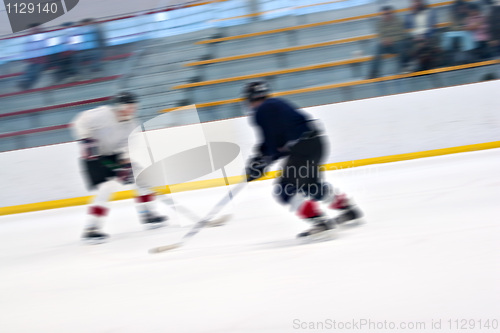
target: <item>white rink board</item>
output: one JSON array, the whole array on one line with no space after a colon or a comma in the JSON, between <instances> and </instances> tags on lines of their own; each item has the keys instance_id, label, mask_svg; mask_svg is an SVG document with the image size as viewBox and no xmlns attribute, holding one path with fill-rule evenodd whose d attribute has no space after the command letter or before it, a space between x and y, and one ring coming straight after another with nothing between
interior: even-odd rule
<instances>
[{"instance_id":1,"label":"white rink board","mask_svg":"<svg viewBox=\"0 0 500 333\"><path fill-rule=\"evenodd\" d=\"M325 163L330 163L474 144L500 140L500 102L497 96L500 86L499 80L481 83L417 92L307 108L306 111L322 121L329 136L332 150ZM89 194L85 188L78 164L78 149L76 143L62 144L1 153L0 157L2 190L0 194L1 207L84 196ZM237 143L241 147L243 159L249 154L255 141L255 134L246 117L202 124L206 133L210 133L210 139ZM228 167L228 176L237 175L240 168ZM212 174L203 178L220 178L221 174Z\"/></svg>"}]
</instances>

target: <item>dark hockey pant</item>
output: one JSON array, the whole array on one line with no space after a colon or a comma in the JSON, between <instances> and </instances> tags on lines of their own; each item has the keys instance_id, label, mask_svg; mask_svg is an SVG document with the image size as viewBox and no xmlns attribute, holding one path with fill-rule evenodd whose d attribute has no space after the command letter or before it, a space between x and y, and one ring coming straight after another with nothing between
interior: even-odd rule
<instances>
[{"instance_id":1,"label":"dark hockey pant","mask_svg":"<svg viewBox=\"0 0 500 333\"><path fill-rule=\"evenodd\" d=\"M324 141L324 137L313 133L312 136L300 139L291 149L290 154L282 170L282 175L278 178L275 189L275 193L279 201L283 203L288 203L295 194L300 193L314 200L320 200L330 192L330 185L322 180L320 167L326 150L326 145Z\"/></svg>"},{"instance_id":2,"label":"dark hockey pant","mask_svg":"<svg viewBox=\"0 0 500 333\"><path fill-rule=\"evenodd\" d=\"M105 155L101 156L94 160L83 160L84 168L86 172L86 179L89 189L94 189L100 184L108 181L116 177L116 173L111 166L113 165L117 165L119 161L119 157L118 153L113 155Z\"/></svg>"}]
</instances>

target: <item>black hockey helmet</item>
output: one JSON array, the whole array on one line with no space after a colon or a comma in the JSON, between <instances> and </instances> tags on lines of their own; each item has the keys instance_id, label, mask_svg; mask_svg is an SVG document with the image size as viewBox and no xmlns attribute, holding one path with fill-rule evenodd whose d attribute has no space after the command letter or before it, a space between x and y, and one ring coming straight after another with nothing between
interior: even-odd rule
<instances>
[{"instance_id":1,"label":"black hockey helmet","mask_svg":"<svg viewBox=\"0 0 500 333\"><path fill-rule=\"evenodd\" d=\"M268 84L264 81L255 81L257 82L252 82L246 85L243 91L243 98L251 102L255 101L260 99L269 97L270 93L270 89Z\"/></svg>"},{"instance_id":2,"label":"black hockey helmet","mask_svg":"<svg viewBox=\"0 0 500 333\"><path fill-rule=\"evenodd\" d=\"M125 92L121 92L116 95L113 100L113 104L134 104L138 103L138 99L136 95L132 93L123 91Z\"/></svg>"}]
</instances>

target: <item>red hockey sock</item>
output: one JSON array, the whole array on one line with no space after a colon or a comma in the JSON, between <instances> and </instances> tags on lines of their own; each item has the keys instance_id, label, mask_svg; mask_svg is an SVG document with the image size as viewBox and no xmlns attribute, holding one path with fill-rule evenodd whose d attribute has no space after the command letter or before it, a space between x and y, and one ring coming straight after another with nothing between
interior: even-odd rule
<instances>
[{"instance_id":1,"label":"red hockey sock","mask_svg":"<svg viewBox=\"0 0 500 333\"><path fill-rule=\"evenodd\" d=\"M318 206L317 202L311 200L307 200L300 206L297 212L297 215L301 218L305 219L317 217L323 215Z\"/></svg>"},{"instance_id":2,"label":"red hockey sock","mask_svg":"<svg viewBox=\"0 0 500 333\"><path fill-rule=\"evenodd\" d=\"M153 194L146 194L148 195L144 195L138 196L135 198L137 203L145 203L149 202L154 201L155 197L155 195Z\"/></svg>"},{"instance_id":3,"label":"red hockey sock","mask_svg":"<svg viewBox=\"0 0 500 333\"><path fill-rule=\"evenodd\" d=\"M340 195L336 195L333 201L329 207L331 209L343 209L347 208L349 204L348 201L348 200L345 194L338 194Z\"/></svg>"},{"instance_id":4,"label":"red hockey sock","mask_svg":"<svg viewBox=\"0 0 500 333\"><path fill-rule=\"evenodd\" d=\"M108 212L108 208L100 206L90 206L89 209L88 213L91 215L98 217L102 217L106 216Z\"/></svg>"}]
</instances>

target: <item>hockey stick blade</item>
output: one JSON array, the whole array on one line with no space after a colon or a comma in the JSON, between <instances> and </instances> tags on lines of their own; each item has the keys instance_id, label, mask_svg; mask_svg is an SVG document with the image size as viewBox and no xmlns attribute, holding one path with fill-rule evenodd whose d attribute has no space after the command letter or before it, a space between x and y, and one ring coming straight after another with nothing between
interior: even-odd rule
<instances>
[{"instance_id":1,"label":"hockey stick blade","mask_svg":"<svg viewBox=\"0 0 500 333\"><path fill-rule=\"evenodd\" d=\"M180 243L170 244L172 245L161 246L154 248L150 249L149 252L151 254L161 253L164 252L176 249L182 246L183 243L179 242Z\"/></svg>"},{"instance_id":2,"label":"hockey stick blade","mask_svg":"<svg viewBox=\"0 0 500 333\"><path fill-rule=\"evenodd\" d=\"M225 225L231 218L233 216L230 214L225 214L227 215L223 215L217 218L211 219L213 220L208 221L206 227L209 228L217 227Z\"/></svg>"},{"instance_id":3,"label":"hockey stick blade","mask_svg":"<svg viewBox=\"0 0 500 333\"><path fill-rule=\"evenodd\" d=\"M240 183L234 188L215 205L205 218L196 223L182 238L181 242L175 244L157 247L150 250L149 253L159 253L171 250L172 249L178 248L191 239L210 223L213 217L223 209L228 203L232 201L235 195L240 192L243 187L248 183L246 181Z\"/></svg>"}]
</instances>

